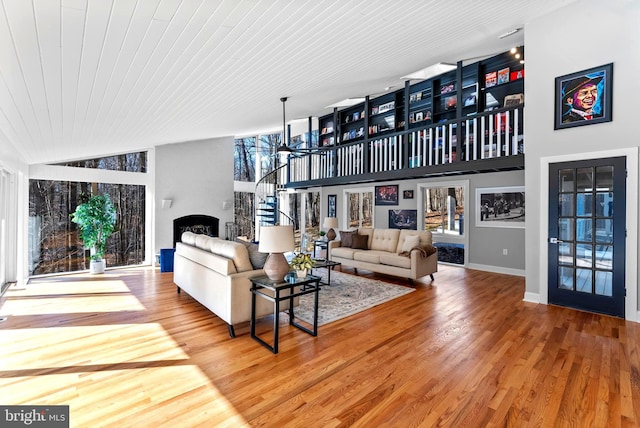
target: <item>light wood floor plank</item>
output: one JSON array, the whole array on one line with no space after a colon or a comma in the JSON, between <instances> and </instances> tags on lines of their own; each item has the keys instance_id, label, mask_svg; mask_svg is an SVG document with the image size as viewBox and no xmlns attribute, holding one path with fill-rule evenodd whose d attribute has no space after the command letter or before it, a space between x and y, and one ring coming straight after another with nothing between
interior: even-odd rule
<instances>
[{"instance_id":1,"label":"light wood floor plank","mask_svg":"<svg viewBox=\"0 0 640 428\"><path fill-rule=\"evenodd\" d=\"M0 314L9 318L0 325L0 392L3 404L70 404L72 427L116 426L227 427L250 426L283 427L515 426L520 427L591 426L595 427L640 426L640 325L619 319L567 309L523 302L524 278L442 266L433 283L427 278L414 284L416 291L362 313L321 327L316 338L289 326L286 315L281 317L280 353L275 356L250 338L248 322L235 328L239 337L229 338L226 325L185 293L177 294L171 275L152 268L113 270L99 277L82 274L34 280L23 289L10 288L2 299ZM404 280L360 271L360 275L408 286ZM272 317L259 321L258 329L269 341Z\"/></svg>"}]
</instances>

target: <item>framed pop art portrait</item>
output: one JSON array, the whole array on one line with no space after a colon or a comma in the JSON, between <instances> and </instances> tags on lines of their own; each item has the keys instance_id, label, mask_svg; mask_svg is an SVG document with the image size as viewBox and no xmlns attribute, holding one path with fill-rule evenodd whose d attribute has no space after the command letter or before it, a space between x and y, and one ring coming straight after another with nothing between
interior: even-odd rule
<instances>
[{"instance_id":1,"label":"framed pop art portrait","mask_svg":"<svg viewBox=\"0 0 640 428\"><path fill-rule=\"evenodd\" d=\"M555 92L554 96L555 110L554 130L580 126L612 121L612 84L613 62L604 65L557 77L555 81Z\"/></svg>"}]
</instances>

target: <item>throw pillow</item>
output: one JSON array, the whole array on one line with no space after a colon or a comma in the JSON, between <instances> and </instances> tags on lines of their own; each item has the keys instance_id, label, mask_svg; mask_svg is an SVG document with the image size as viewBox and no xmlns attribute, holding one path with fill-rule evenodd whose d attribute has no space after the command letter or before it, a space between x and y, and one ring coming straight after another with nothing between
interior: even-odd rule
<instances>
[{"instance_id":1,"label":"throw pillow","mask_svg":"<svg viewBox=\"0 0 640 428\"><path fill-rule=\"evenodd\" d=\"M365 235L354 234L353 236L352 234L352 244L351 248L356 249L362 249L367 250L368 248L368 237L369 236Z\"/></svg>"},{"instance_id":2,"label":"throw pillow","mask_svg":"<svg viewBox=\"0 0 640 428\"><path fill-rule=\"evenodd\" d=\"M420 236L418 235L412 235L405 238L401 252L408 252L412 249L419 246L420 244Z\"/></svg>"},{"instance_id":3,"label":"throw pillow","mask_svg":"<svg viewBox=\"0 0 640 428\"><path fill-rule=\"evenodd\" d=\"M342 247L349 247L349 249L352 245L352 237L357 234L357 230L353 230L355 231L340 231L341 248Z\"/></svg>"},{"instance_id":4,"label":"throw pillow","mask_svg":"<svg viewBox=\"0 0 640 428\"><path fill-rule=\"evenodd\" d=\"M251 263L254 270L263 268L267 258L269 254L267 253L260 253L258 250L258 244L257 244L239 239L237 239L236 242L242 243L247 249L249 255L249 259Z\"/></svg>"}]
</instances>

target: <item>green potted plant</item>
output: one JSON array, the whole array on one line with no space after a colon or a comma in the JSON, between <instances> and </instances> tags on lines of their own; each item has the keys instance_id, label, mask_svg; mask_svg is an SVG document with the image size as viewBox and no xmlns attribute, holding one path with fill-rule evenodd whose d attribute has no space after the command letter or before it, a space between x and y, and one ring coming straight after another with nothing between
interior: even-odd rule
<instances>
[{"instance_id":1,"label":"green potted plant","mask_svg":"<svg viewBox=\"0 0 640 428\"><path fill-rule=\"evenodd\" d=\"M304 253L295 254L291 261L290 265L292 269L296 271L296 275L300 278L304 278L307 274L307 270L313 268L315 264L315 260L311 258L310 254Z\"/></svg>"},{"instance_id":2,"label":"green potted plant","mask_svg":"<svg viewBox=\"0 0 640 428\"><path fill-rule=\"evenodd\" d=\"M116 217L116 211L108 195L93 195L85 202L77 206L75 212L71 214L71 220L78 225L81 232L81 238L85 246L91 249L90 273L103 273L105 269L104 253L105 253L107 240L115 229Z\"/></svg>"}]
</instances>

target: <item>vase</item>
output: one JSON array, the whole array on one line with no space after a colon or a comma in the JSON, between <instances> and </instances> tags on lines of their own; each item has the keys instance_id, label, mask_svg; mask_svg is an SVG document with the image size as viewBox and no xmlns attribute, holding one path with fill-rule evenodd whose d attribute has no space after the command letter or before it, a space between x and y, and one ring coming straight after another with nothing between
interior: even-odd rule
<instances>
[{"instance_id":1,"label":"vase","mask_svg":"<svg viewBox=\"0 0 640 428\"><path fill-rule=\"evenodd\" d=\"M297 278L305 278L307 275L307 269L298 269L300 270L296 270L296 274Z\"/></svg>"},{"instance_id":2,"label":"vase","mask_svg":"<svg viewBox=\"0 0 640 428\"><path fill-rule=\"evenodd\" d=\"M103 274L105 271L106 265L106 261L103 259L98 261L94 260L90 260L90 274Z\"/></svg>"}]
</instances>

